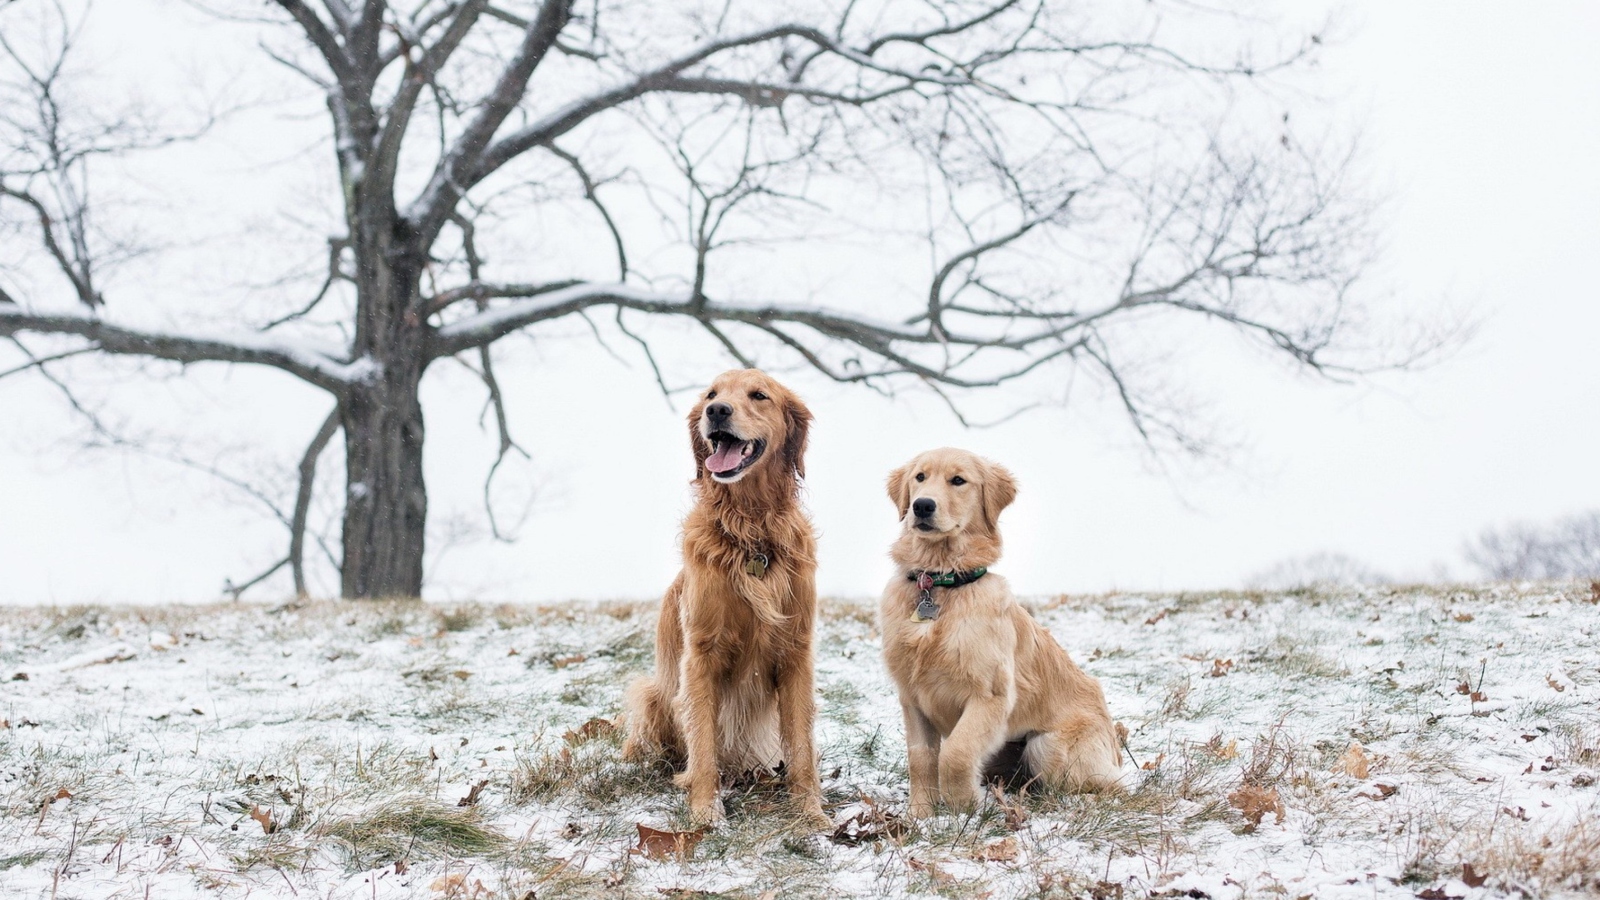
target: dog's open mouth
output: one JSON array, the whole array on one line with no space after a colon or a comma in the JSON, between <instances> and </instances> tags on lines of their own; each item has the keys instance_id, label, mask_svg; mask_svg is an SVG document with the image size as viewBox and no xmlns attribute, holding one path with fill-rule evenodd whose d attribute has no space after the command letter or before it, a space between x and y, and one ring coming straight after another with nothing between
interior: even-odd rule
<instances>
[{"instance_id":1,"label":"dog's open mouth","mask_svg":"<svg viewBox=\"0 0 1600 900\"><path fill-rule=\"evenodd\" d=\"M764 452L766 442L760 439L741 439L725 431L714 431L707 438L714 450L704 463L707 469L717 480L732 480L756 462Z\"/></svg>"}]
</instances>

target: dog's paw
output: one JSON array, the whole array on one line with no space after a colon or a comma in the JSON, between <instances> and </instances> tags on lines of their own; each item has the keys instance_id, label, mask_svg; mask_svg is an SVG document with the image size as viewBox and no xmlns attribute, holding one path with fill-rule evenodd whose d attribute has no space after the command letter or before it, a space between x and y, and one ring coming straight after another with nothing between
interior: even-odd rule
<instances>
[{"instance_id":1,"label":"dog's paw","mask_svg":"<svg viewBox=\"0 0 1600 900\"><path fill-rule=\"evenodd\" d=\"M799 802L798 826L808 831L832 831L834 824L824 811L818 799L810 798Z\"/></svg>"},{"instance_id":2,"label":"dog's paw","mask_svg":"<svg viewBox=\"0 0 1600 900\"><path fill-rule=\"evenodd\" d=\"M908 807L908 815L914 819L925 819L934 815L935 809L934 803L929 800L913 800Z\"/></svg>"},{"instance_id":3,"label":"dog's paw","mask_svg":"<svg viewBox=\"0 0 1600 900\"><path fill-rule=\"evenodd\" d=\"M724 805L720 797L712 796L709 801L691 802L690 807L690 818L692 823L697 826L704 827L714 826L722 824L726 818Z\"/></svg>"}]
</instances>

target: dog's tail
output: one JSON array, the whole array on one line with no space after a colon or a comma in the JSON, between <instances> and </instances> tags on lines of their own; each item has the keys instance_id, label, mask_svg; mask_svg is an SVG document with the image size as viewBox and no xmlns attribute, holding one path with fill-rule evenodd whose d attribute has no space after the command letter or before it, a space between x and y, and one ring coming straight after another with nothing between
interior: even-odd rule
<instances>
[{"instance_id":1,"label":"dog's tail","mask_svg":"<svg viewBox=\"0 0 1600 900\"><path fill-rule=\"evenodd\" d=\"M636 679L625 692L623 721L627 734L623 749L623 758L635 762L643 762L664 756L682 756L683 749L669 699L665 696L657 679L648 676Z\"/></svg>"}]
</instances>

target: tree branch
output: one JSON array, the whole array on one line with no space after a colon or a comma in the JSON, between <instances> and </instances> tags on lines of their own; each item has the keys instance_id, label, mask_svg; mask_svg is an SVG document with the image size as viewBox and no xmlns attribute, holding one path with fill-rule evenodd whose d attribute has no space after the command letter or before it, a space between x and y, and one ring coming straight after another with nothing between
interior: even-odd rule
<instances>
[{"instance_id":1,"label":"tree branch","mask_svg":"<svg viewBox=\"0 0 1600 900\"><path fill-rule=\"evenodd\" d=\"M145 356L184 363L217 362L262 364L278 368L337 395L351 384L372 377L375 366L367 358L347 362L306 345L264 335L240 334L213 337L141 330L113 325L97 319L71 315L30 314L8 305L0 307L0 336L9 337L24 333L74 335L88 339L101 351L112 354Z\"/></svg>"}]
</instances>

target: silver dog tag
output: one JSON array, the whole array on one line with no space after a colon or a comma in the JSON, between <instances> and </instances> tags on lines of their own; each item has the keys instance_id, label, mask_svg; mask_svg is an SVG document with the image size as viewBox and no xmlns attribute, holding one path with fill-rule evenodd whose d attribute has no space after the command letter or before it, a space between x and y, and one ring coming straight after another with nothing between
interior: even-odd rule
<instances>
[{"instance_id":1,"label":"silver dog tag","mask_svg":"<svg viewBox=\"0 0 1600 900\"><path fill-rule=\"evenodd\" d=\"M937 619L941 608L932 599L931 591L924 591L921 595L915 611L915 621L931 621Z\"/></svg>"},{"instance_id":2,"label":"silver dog tag","mask_svg":"<svg viewBox=\"0 0 1600 900\"><path fill-rule=\"evenodd\" d=\"M758 553L751 557L747 562L745 570L749 575L759 578L763 576L768 569L769 561L767 555Z\"/></svg>"}]
</instances>

